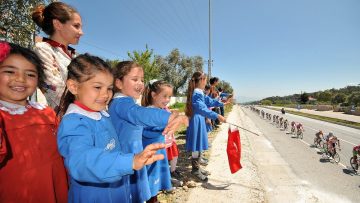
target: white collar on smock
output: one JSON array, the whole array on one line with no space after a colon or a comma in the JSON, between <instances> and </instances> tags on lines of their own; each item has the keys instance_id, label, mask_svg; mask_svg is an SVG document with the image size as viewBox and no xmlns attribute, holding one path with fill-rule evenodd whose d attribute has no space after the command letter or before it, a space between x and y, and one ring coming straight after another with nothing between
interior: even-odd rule
<instances>
[{"instance_id":1,"label":"white collar on smock","mask_svg":"<svg viewBox=\"0 0 360 203\"><path fill-rule=\"evenodd\" d=\"M133 99L136 104L137 102L137 100L130 96L125 95L119 92L118 92L114 94L113 99L118 98L128 97Z\"/></svg>"},{"instance_id":2,"label":"white collar on smock","mask_svg":"<svg viewBox=\"0 0 360 203\"><path fill-rule=\"evenodd\" d=\"M85 116L94 120L99 120L103 117L101 116L110 117L110 115L105 111L104 110L99 112L93 112L87 111L77 105L72 103L73 104L70 104L64 116L68 114L74 113L79 114Z\"/></svg>"},{"instance_id":3,"label":"white collar on smock","mask_svg":"<svg viewBox=\"0 0 360 203\"><path fill-rule=\"evenodd\" d=\"M204 91L203 90L199 88L195 88L194 91L195 92L199 93L203 95L204 95Z\"/></svg>"},{"instance_id":4,"label":"white collar on smock","mask_svg":"<svg viewBox=\"0 0 360 203\"><path fill-rule=\"evenodd\" d=\"M17 104L10 103L2 100L0 100L0 110L2 110L7 112L12 115L20 115L25 113L28 109L32 107L36 109L41 110L45 108L46 108L46 106L42 104L36 102L30 101L26 101L29 103L25 106Z\"/></svg>"}]
</instances>

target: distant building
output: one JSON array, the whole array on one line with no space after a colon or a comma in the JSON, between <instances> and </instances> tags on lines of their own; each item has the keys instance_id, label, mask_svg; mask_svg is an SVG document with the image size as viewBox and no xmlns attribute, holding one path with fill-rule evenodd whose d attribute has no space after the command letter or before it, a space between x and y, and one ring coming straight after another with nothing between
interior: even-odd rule
<instances>
[{"instance_id":1,"label":"distant building","mask_svg":"<svg viewBox=\"0 0 360 203\"><path fill-rule=\"evenodd\" d=\"M311 104L315 104L317 100L318 99L313 98L315 97L309 96L308 99L308 103Z\"/></svg>"}]
</instances>

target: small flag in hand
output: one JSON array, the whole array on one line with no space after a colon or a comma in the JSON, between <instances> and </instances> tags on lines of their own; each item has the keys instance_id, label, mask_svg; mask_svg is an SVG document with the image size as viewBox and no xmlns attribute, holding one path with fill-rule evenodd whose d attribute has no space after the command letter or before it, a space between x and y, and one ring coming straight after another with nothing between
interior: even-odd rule
<instances>
[{"instance_id":1,"label":"small flag in hand","mask_svg":"<svg viewBox=\"0 0 360 203\"><path fill-rule=\"evenodd\" d=\"M232 174L236 172L242 168L240 161L241 157L241 147L240 134L238 129L233 130L229 127L228 133L228 137L227 150L228 158L230 169Z\"/></svg>"}]
</instances>

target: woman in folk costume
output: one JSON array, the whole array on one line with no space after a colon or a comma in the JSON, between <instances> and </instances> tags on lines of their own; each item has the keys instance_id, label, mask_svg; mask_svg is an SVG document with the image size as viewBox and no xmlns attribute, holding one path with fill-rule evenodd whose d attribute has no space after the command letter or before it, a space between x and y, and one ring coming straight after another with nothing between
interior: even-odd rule
<instances>
[{"instance_id":1,"label":"woman in folk costume","mask_svg":"<svg viewBox=\"0 0 360 203\"><path fill-rule=\"evenodd\" d=\"M71 61L71 59L75 57L75 49L69 47L70 44L77 45L82 35L83 35L82 28L82 21L79 14L73 7L61 2L54 2L46 6L40 5L35 10L32 15L34 21L50 38L43 38L42 42L37 42L35 45L34 50L44 63L45 71L47 78L44 85L40 88L46 99L48 105L55 109L57 112L61 97L65 89L65 83L67 75L67 67Z\"/></svg>"},{"instance_id":2,"label":"woman in folk costume","mask_svg":"<svg viewBox=\"0 0 360 203\"><path fill-rule=\"evenodd\" d=\"M205 74L201 72L197 71L193 75L189 82L188 87L186 107L186 111L185 112L188 117L191 117L186 133L186 149L192 152L192 174L196 176L199 180L207 182L207 177L205 171L200 167L200 163L199 159L201 151L208 150L208 141L206 125L205 121L205 117L212 119L218 119L223 122L227 121L224 117L208 109L208 108L205 102L204 90L206 83L207 78Z\"/></svg>"}]
</instances>

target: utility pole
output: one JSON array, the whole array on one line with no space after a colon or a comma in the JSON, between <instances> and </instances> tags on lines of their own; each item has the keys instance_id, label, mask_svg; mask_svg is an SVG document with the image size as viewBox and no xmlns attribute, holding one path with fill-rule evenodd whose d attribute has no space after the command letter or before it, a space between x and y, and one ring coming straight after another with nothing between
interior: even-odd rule
<instances>
[{"instance_id":1,"label":"utility pole","mask_svg":"<svg viewBox=\"0 0 360 203\"><path fill-rule=\"evenodd\" d=\"M211 0L209 0L209 52L208 67L208 79L212 78L211 77L211 67L212 63L211 52Z\"/></svg>"}]
</instances>

